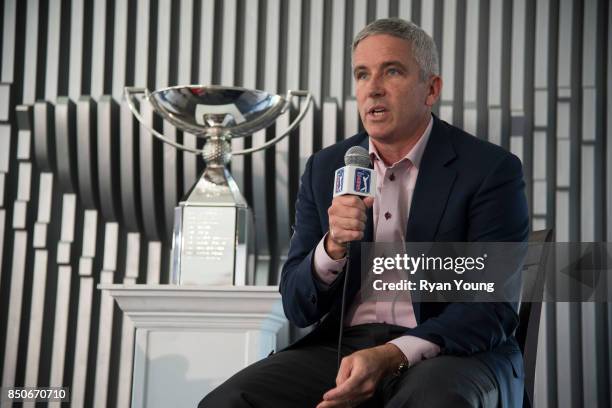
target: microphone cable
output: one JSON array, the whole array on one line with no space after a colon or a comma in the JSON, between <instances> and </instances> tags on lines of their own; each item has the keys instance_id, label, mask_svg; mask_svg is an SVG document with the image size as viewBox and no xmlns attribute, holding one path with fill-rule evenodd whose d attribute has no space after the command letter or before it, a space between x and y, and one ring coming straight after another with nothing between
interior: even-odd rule
<instances>
[{"instance_id":1,"label":"microphone cable","mask_svg":"<svg viewBox=\"0 0 612 408\"><path fill-rule=\"evenodd\" d=\"M337 362L338 370L339 372L342 355L341 350L343 334L344 322L345 308L346 298L346 294L348 283L348 277L350 270L350 252L351 242L347 242L347 255L347 260L343 285L341 303L340 319L337 352Z\"/></svg>"}]
</instances>

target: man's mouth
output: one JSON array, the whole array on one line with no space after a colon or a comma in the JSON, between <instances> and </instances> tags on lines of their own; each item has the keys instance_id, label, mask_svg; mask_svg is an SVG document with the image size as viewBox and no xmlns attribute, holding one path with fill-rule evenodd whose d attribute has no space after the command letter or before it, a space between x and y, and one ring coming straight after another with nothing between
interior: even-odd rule
<instances>
[{"instance_id":1,"label":"man's mouth","mask_svg":"<svg viewBox=\"0 0 612 408\"><path fill-rule=\"evenodd\" d=\"M376 117L380 117L384 115L387 111L387 110L384 106L378 105L372 107L368 110L368 114L373 116Z\"/></svg>"}]
</instances>

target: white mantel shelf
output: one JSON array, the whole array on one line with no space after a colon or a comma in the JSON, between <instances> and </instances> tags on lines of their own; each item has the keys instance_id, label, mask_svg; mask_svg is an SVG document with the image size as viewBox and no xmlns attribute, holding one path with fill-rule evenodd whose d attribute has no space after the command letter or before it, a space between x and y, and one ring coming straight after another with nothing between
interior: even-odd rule
<instances>
[{"instance_id":1,"label":"white mantel shelf","mask_svg":"<svg viewBox=\"0 0 612 408\"><path fill-rule=\"evenodd\" d=\"M277 286L220 286L194 287L170 285L145 285L99 284L98 289L108 292L117 302L120 307L132 320L137 327L146 326L153 321L160 322L160 320L170 323L178 319L184 323L201 319L208 320L214 317L234 317L238 315L243 319L253 318L257 320L264 318L281 325L286 324L286 319L282 310L281 298Z\"/></svg>"},{"instance_id":2,"label":"white mantel shelf","mask_svg":"<svg viewBox=\"0 0 612 408\"><path fill-rule=\"evenodd\" d=\"M99 284L98 288L107 296L114 298L135 329L131 407L195 406L202 397L240 369L287 345L289 332L289 326L282 309L281 299L277 286L200 286Z\"/></svg>"}]
</instances>

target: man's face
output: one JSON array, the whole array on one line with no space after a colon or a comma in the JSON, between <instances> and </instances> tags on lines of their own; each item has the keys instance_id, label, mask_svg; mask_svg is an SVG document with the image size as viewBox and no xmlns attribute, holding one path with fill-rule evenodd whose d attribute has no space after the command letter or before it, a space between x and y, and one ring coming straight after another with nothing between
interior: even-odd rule
<instances>
[{"instance_id":1,"label":"man's face","mask_svg":"<svg viewBox=\"0 0 612 408\"><path fill-rule=\"evenodd\" d=\"M440 81L438 77L433 77L426 81L421 81L419 68L412 54L411 45L407 40L384 34L368 36L359 42L353 54L354 77L356 84L356 96L361 120L370 137L381 142L391 142L410 138L428 123L432 106L438 98L440 88L433 82Z\"/></svg>"}]
</instances>

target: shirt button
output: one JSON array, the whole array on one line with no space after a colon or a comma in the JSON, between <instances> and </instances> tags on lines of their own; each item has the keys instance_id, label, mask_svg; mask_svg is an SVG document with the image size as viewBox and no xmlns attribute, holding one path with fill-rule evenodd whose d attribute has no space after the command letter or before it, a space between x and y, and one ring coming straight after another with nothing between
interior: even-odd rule
<instances>
[{"instance_id":1,"label":"shirt button","mask_svg":"<svg viewBox=\"0 0 612 408\"><path fill-rule=\"evenodd\" d=\"M389 180L392 181L396 180L395 179L395 177L393 173L389 176Z\"/></svg>"},{"instance_id":2,"label":"shirt button","mask_svg":"<svg viewBox=\"0 0 612 408\"><path fill-rule=\"evenodd\" d=\"M310 299L312 301L310 302L314 304L316 303L316 299L315 295L312 295Z\"/></svg>"},{"instance_id":3,"label":"shirt button","mask_svg":"<svg viewBox=\"0 0 612 408\"><path fill-rule=\"evenodd\" d=\"M392 217L392 216L390 212L386 212L384 215L385 219L388 220Z\"/></svg>"}]
</instances>

